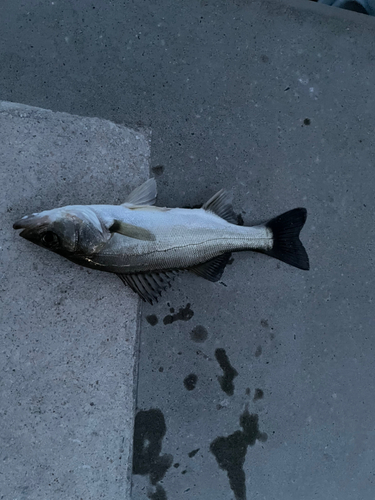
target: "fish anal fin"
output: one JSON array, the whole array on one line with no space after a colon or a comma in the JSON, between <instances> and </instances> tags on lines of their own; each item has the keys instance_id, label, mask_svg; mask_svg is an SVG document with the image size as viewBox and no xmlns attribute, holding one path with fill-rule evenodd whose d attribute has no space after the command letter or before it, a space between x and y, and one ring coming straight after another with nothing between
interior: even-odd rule
<instances>
[{"instance_id":1,"label":"fish anal fin","mask_svg":"<svg viewBox=\"0 0 375 500\"><path fill-rule=\"evenodd\" d=\"M135 189L129 194L124 203L124 204L143 205L154 205L157 195L157 187L156 182L154 178L150 178L144 183L140 186Z\"/></svg>"},{"instance_id":2,"label":"fish anal fin","mask_svg":"<svg viewBox=\"0 0 375 500\"><path fill-rule=\"evenodd\" d=\"M228 222L233 224L237 224L238 222L237 218L233 210L232 203L231 195L225 190L221 189L202 206L203 209L214 213Z\"/></svg>"},{"instance_id":3,"label":"fish anal fin","mask_svg":"<svg viewBox=\"0 0 375 500\"><path fill-rule=\"evenodd\" d=\"M206 262L193 267L189 268L189 270L197 275L202 277L212 282L216 282L220 279L227 264L231 256L230 252L218 256Z\"/></svg>"},{"instance_id":4,"label":"fish anal fin","mask_svg":"<svg viewBox=\"0 0 375 500\"><path fill-rule=\"evenodd\" d=\"M109 231L118 233L128 237L140 240L149 241L155 241L156 238L154 234L150 231L141 227L126 223L122 221L114 220L113 224L109 227Z\"/></svg>"},{"instance_id":5,"label":"fish anal fin","mask_svg":"<svg viewBox=\"0 0 375 500\"><path fill-rule=\"evenodd\" d=\"M153 304L153 301L157 301L162 292L169 286L171 281L176 273L176 271L167 272L169 271L154 271L154 272L127 274L118 274L119 278L135 292L146 302Z\"/></svg>"}]
</instances>

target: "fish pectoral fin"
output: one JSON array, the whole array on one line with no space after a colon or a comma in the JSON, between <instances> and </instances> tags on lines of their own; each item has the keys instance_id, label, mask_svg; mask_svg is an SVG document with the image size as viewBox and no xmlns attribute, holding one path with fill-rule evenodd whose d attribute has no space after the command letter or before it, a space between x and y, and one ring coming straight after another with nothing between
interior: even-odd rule
<instances>
[{"instance_id":1,"label":"fish pectoral fin","mask_svg":"<svg viewBox=\"0 0 375 500\"><path fill-rule=\"evenodd\" d=\"M127 223L118 220L114 220L113 224L109 227L109 231L113 233L114 232L121 234L128 237L140 240L149 241L155 241L156 239L155 235L150 231L141 227Z\"/></svg>"},{"instance_id":2,"label":"fish pectoral fin","mask_svg":"<svg viewBox=\"0 0 375 500\"><path fill-rule=\"evenodd\" d=\"M156 182L154 178L150 178L144 183L140 186L135 189L129 194L124 203L124 204L143 205L154 205L156 200L157 194L157 189Z\"/></svg>"},{"instance_id":3,"label":"fish pectoral fin","mask_svg":"<svg viewBox=\"0 0 375 500\"><path fill-rule=\"evenodd\" d=\"M157 301L163 290L171 286L170 282L179 271L154 271L154 272L131 274L118 274L119 278L135 292L146 302L153 304L153 301Z\"/></svg>"},{"instance_id":4,"label":"fish pectoral fin","mask_svg":"<svg viewBox=\"0 0 375 500\"><path fill-rule=\"evenodd\" d=\"M189 268L189 270L197 275L202 277L212 282L216 282L220 279L229 260L231 256L230 252L223 254L208 261L202 264Z\"/></svg>"},{"instance_id":5,"label":"fish pectoral fin","mask_svg":"<svg viewBox=\"0 0 375 500\"><path fill-rule=\"evenodd\" d=\"M237 218L233 210L231 196L226 190L222 189L208 200L202 207L204 210L209 211L214 213L228 222L234 224L238 224Z\"/></svg>"}]
</instances>

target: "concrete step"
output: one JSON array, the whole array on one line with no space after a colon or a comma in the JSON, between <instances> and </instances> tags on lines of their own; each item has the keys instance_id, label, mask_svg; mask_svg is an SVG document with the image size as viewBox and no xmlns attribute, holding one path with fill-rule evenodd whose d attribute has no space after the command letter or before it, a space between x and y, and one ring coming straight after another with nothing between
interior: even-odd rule
<instances>
[{"instance_id":1,"label":"concrete step","mask_svg":"<svg viewBox=\"0 0 375 500\"><path fill-rule=\"evenodd\" d=\"M1 447L4 457L2 464L1 499L65 499L130 499L130 471L134 415L134 392L137 361L138 297L115 276L84 269L19 237L12 227L13 222L24 215L67 204L117 203L122 201L130 190L146 180L149 172L150 140L148 131L136 131L102 119L81 117L8 102L0 102L0 184L2 188L0 248L1 354Z\"/></svg>"}]
</instances>

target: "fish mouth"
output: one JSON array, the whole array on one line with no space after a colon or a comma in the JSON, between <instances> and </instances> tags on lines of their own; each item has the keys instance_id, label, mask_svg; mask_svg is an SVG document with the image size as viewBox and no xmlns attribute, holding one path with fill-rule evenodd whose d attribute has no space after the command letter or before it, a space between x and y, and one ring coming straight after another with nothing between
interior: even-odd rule
<instances>
[{"instance_id":1,"label":"fish mouth","mask_svg":"<svg viewBox=\"0 0 375 500\"><path fill-rule=\"evenodd\" d=\"M49 220L48 216L41 216L38 214L31 214L33 215L25 216L18 220L13 224L13 228L17 230L22 229L24 230L19 233L21 237L22 237L30 240L37 235L50 224L50 220Z\"/></svg>"},{"instance_id":2,"label":"fish mouth","mask_svg":"<svg viewBox=\"0 0 375 500\"><path fill-rule=\"evenodd\" d=\"M41 216L41 214L33 214L31 215L25 216L14 223L13 226L14 229L28 229L32 227L36 228L47 224L51 222L48 216L49 215L45 215Z\"/></svg>"},{"instance_id":3,"label":"fish mouth","mask_svg":"<svg viewBox=\"0 0 375 500\"><path fill-rule=\"evenodd\" d=\"M29 228L32 226L36 226L37 224L37 220L38 214L33 214L31 215L22 217L22 218L16 221L13 225L13 229L24 229Z\"/></svg>"}]
</instances>

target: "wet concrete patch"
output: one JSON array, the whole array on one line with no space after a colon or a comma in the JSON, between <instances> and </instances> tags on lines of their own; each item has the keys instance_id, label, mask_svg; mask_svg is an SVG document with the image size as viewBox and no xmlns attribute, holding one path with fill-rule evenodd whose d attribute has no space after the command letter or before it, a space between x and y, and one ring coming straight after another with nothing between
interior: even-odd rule
<instances>
[{"instance_id":1,"label":"wet concrete patch","mask_svg":"<svg viewBox=\"0 0 375 500\"><path fill-rule=\"evenodd\" d=\"M193 374L190 374L185 378L183 383L184 383L185 388L189 391L195 389L198 379L197 375Z\"/></svg>"},{"instance_id":2,"label":"wet concrete patch","mask_svg":"<svg viewBox=\"0 0 375 500\"><path fill-rule=\"evenodd\" d=\"M154 326L158 323L158 319L156 315L155 314L151 314L151 315L146 316L146 319L148 323L152 326Z\"/></svg>"},{"instance_id":3,"label":"wet concrete patch","mask_svg":"<svg viewBox=\"0 0 375 500\"><path fill-rule=\"evenodd\" d=\"M255 394L253 400L255 401L263 398L264 396L264 391L258 388L256 389L255 390Z\"/></svg>"},{"instance_id":4,"label":"wet concrete patch","mask_svg":"<svg viewBox=\"0 0 375 500\"><path fill-rule=\"evenodd\" d=\"M191 319L193 317L194 313L190 307L190 303L189 303L184 307L180 308L178 312L174 314L174 308L171 308L170 311L173 314L166 315L163 320L164 325L168 325L171 324L176 321L187 321Z\"/></svg>"},{"instance_id":5,"label":"wet concrete patch","mask_svg":"<svg viewBox=\"0 0 375 500\"><path fill-rule=\"evenodd\" d=\"M234 378L238 375L238 372L234 369L230 363L227 355L225 350L221 348L215 349L215 357L224 373L224 375L218 377L221 389L228 395L233 395L234 391L234 386L233 382Z\"/></svg>"},{"instance_id":6,"label":"wet concrete patch","mask_svg":"<svg viewBox=\"0 0 375 500\"><path fill-rule=\"evenodd\" d=\"M208 335L206 328L201 325L196 325L198 326L194 327L190 334L190 338L195 342L200 343L202 343L207 339Z\"/></svg>"},{"instance_id":7,"label":"wet concrete patch","mask_svg":"<svg viewBox=\"0 0 375 500\"><path fill-rule=\"evenodd\" d=\"M264 442L267 440L267 434L259 431L258 415L249 413L247 408L240 417L240 425L243 430L239 430L226 437L218 437L210 444L210 450L215 457L220 468L226 471L229 479L230 486L235 496L235 500L246 500L246 494L245 473L243 468L248 446L253 446L257 440Z\"/></svg>"},{"instance_id":8,"label":"wet concrete patch","mask_svg":"<svg viewBox=\"0 0 375 500\"><path fill-rule=\"evenodd\" d=\"M166 432L166 426L163 413L158 409L151 409L144 411L139 411L136 415L135 419L133 449L133 474L138 475L148 475L152 485L156 486L156 490L148 495L151 499L163 500L167 498L163 487L157 484L164 476L167 471L171 466L173 461L173 456L169 454L161 455L162 441Z\"/></svg>"}]
</instances>

